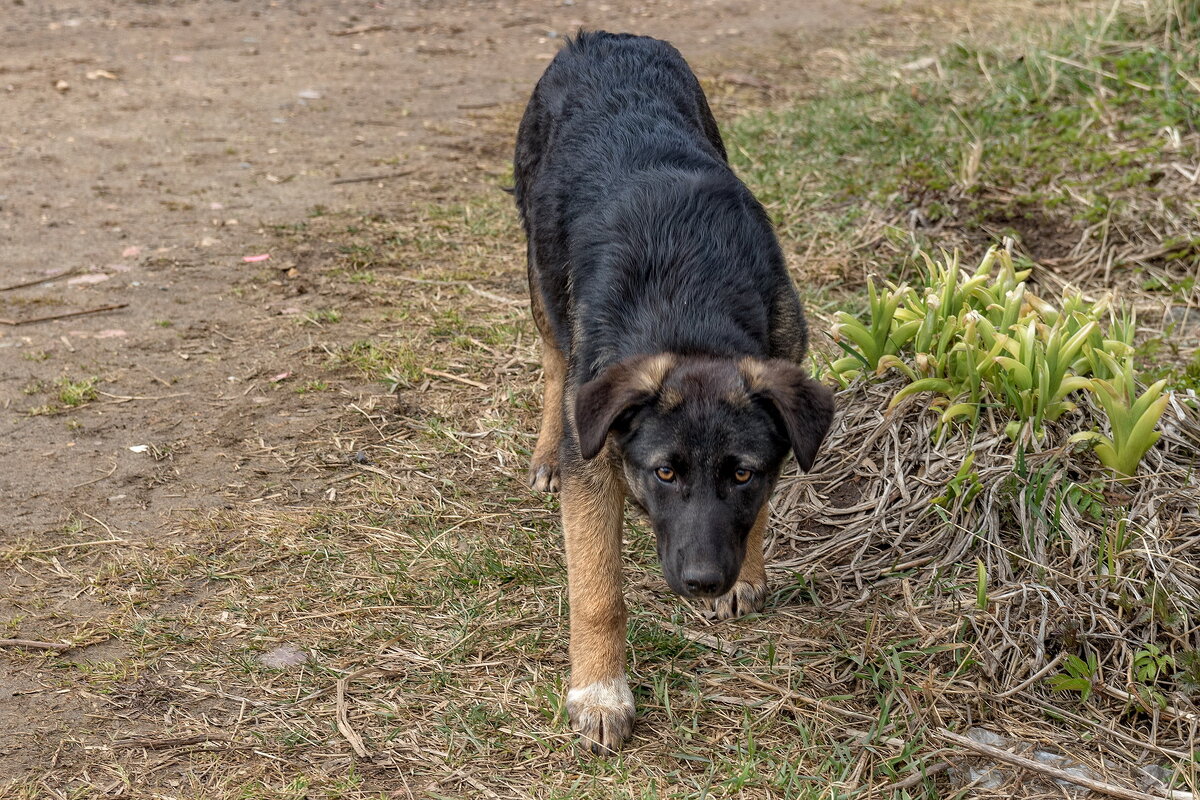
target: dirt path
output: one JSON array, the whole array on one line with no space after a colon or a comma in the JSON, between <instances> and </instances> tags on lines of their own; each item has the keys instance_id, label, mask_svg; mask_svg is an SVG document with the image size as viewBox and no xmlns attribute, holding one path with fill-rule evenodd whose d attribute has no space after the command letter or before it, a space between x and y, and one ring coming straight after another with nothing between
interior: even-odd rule
<instances>
[{"instance_id":1,"label":"dirt path","mask_svg":"<svg viewBox=\"0 0 1200 800\"><path fill-rule=\"evenodd\" d=\"M0 318L14 321L120 304L117 310L0 329L0 546L12 554L86 541L133 543L161 535L177 513L250 501L283 506L311 496L314 476L295 470L291 454L312 440L312 432L350 414L350 399L272 389L310 343L300 319L325 307L310 270L332 258L334 243L313 240L279 253L279 227L295 226L319 208L388 214L494 180L505 168L509 140L496 134L495 114L523 98L557 46L557 35L581 26L640 31L672 39L703 73L720 59L753 66L755 52L776 51L866 26L875 18L867 0L668 2L311 2L229 4L211 0L160 5L122 2L7 4L0 22L0 288L70 272L57 280L0 293ZM96 699L67 689L47 700L29 662L0 656L0 782L54 758L56 740L86 740ZM77 655L80 662L119 658L120 649L102 634L110 606L88 593L49 591L46 577L0 563L0 636L96 641Z\"/></svg>"},{"instance_id":2,"label":"dirt path","mask_svg":"<svg viewBox=\"0 0 1200 800\"><path fill-rule=\"evenodd\" d=\"M16 500L0 529L12 540L62 524L74 508L104 509L110 523L122 528L154 527L165 512L221 502L231 484L225 450L251 437L274 438L297 426L274 404L256 403L255 385L271 377L280 320L320 303L304 295L305 260L245 263L274 240L266 226L296 224L318 207L389 212L453 191L455 184L489 182L504 167L509 143L486 125L491 110L523 98L558 44L546 34L599 25L669 36L695 61L862 24L870 18L860 2L776 3L738 2L641 6L631 3L291 3L239 8L209 1L165 6L117 3L17 5L4 12L0 81L0 287L69 270L79 274L35 287L0 293L0 318L17 320L120 303L129 305L114 312L18 327L0 326L0 493ZM56 403L57 380L94 377L104 393L69 429L61 416L29 416L29 409ZM250 273L297 268L281 295L253 305L238 299L237 286ZM168 468L128 449L141 443L174 453Z\"/></svg>"}]
</instances>

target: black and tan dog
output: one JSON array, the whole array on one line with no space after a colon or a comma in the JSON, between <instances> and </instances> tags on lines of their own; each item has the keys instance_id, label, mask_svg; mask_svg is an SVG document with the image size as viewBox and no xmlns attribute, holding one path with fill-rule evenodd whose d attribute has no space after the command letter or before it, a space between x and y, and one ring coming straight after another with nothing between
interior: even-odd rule
<instances>
[{"instance_id":1,"label":"black and tan dog","mask_svg":"<svg viewBox=\"0 0 1200 800\"><path fill-rule=\"evenodd\" d=\"M528 239L528 266L533 314L544 342L545 406L528 480L536 490L561 490L569 584L571 677L567 703L572 725L595 752L615 750L628 737L636 713L625 673L626 611L622 594L622 521L625 496L646 512L652 524L666 581L680 595L706 600L722 619L761 609L767 591L762 546L770 495L789 448L807 471L834 415L831 391L810 379L803 364L807 343L805 317L766 213L728 166L724 145L699 84L681 55L670 44L649 38L589 31L566 43L538 82L519 128L515 160L515 193Z\"/></svg>"}]
</instances>

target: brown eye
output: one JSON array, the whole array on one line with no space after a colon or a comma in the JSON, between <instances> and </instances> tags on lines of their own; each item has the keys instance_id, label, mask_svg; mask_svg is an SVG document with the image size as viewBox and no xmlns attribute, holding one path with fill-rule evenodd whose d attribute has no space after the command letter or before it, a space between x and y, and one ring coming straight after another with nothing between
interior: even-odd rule
<instances>
[{"instance_id":1,"label":"brown eye","mask_svg":"<svg viewBox=\"0 0 1200 800\"><path fill-rule=\"evenodd\" d=\"M656 477L661 481L665 483L669 483L675 481L676 474L673 469L664 466L656 469L655 472Z\"/></svg>"},{"instance_id":2,"label":"brown eye","mask_svg":"<svg viewBox=\"0 0 1200 800\"><path fill-rule=\"evenodd\" d=\"M740 468L734 471L734 475L735 481L739 484L746 484L753 476L753 472L748 469Z\"/></svg>"}]
</instances>

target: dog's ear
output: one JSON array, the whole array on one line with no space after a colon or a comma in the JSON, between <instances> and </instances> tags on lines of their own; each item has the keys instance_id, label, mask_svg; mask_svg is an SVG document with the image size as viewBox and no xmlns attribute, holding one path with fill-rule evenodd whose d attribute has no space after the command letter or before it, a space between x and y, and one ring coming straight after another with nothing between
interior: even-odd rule
<instances>
[{"instance_id":1,"label":"dog's ear","mask_svg":"<svg viewBox=\"0 0 1200 800\"><path fill-rule=\"evenodd\" d=\"M809 377L805 369L792 362L781 359L762 360L746 359L741 367L750 395L769 401L782 421L799 466L806 472L811 469L818 450L832 422L835 408L833 394L830 389Z\"/></svg>"},{"instance_id":2,"label":"dog's ear","mask_svg":"<svg viewBox=\"0 0 1200 800\"><path fill-rule=\"evenodd\" d=\"M623 416L655 398L662 386L663 380L673 364L673 358L665 353L652 356L640 356L610 365L595 378L579 387L575 403L575 418L581 455L586 461L594 458L603 448L608 434Z\"/></svg>"}]
</instances>

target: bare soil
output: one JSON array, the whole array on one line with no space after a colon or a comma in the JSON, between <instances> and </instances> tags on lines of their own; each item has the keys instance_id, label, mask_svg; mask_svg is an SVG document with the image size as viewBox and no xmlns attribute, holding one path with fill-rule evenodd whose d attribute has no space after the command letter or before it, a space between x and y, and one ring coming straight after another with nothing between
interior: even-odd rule
<instances>
[{"instance_id":1,"label":"bare soil","mask_svg":"<svg viewBox=\"0 0 1200 800\"><path fill-rule=\"evenodd\" d=\"M0 547L0 637L75 642L68 663L118 665L133 645L112 639L105 625L118 606L110 594L64 590L53 576L59 549L77 556L70 569L99 581L109 547L132 550L166 535L181 516L249 503L283 507L313 499L320 482L296 454L320 449L324 434L359 418L354 399L380 390L348 372L336 393L283 391L317 375L310 316L329 306L319 274L337 256L337 241L286 234L316 212L402 216L415 206L496 184L506 168L509 123L563 34L583 26L638 31L671 39L705 77L735 69L733 83L756 88L755 68L767 52L798 69L832 39L883 19L866 0L659 2L286 2L17 2L0 14L0 288L69 273L37 285L0 292L0 318L13 322L118 304L115 310L0 328ZM165 727L160 713L121 723L163 699L166 689L134 684L126 697L101 696L25 652L0 650L0 783L61 763L65 746L84 747ZM214 589L199 573L173 603L198 603ZM63 389L92 379L97 392L73 407ZM17 556L39 550L48 573L26 568ZM515 491L524 465L509 465Z\"/></svg>"}]
</instances>

